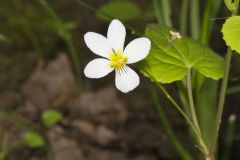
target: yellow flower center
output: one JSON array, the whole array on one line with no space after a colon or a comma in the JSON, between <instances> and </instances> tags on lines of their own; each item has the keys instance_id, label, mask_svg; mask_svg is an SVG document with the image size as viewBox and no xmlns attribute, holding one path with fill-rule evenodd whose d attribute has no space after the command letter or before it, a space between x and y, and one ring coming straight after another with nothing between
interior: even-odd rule
<instances>
[{"instance_id":1,"label":"yellow flower center","mask_svg":"<svg viewBox=\"0 0 240 160\"><path fill-rule=\"evenodd\" d=\"M111 53L110 54L110 59L109 57L110 61L109 66L116 69L120 70L123 69L124 66L127 61L127 58L123 56L123 55L120 51L116 51Z\"/></svg>"}]
</instances>

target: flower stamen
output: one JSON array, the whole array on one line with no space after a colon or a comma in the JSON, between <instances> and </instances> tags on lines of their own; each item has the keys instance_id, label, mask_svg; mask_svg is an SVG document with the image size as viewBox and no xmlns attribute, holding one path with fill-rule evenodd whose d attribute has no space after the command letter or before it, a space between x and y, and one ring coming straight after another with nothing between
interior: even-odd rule
<instances>
[{"instance_id":1,"label":"flower stamen","mask_svg":"<svg viewBox=\"0 0 240 160\"><path fill-rule=\"evenodd\" d=\"M116 69L117 70L122 70L124 67L127 61L127 57L123 56L123 55L120 51L116 51L111 53L110 52L110 56L109 60L110 60L109 66Z\"/></svg>"},{"instance_id":2,"label":"flower stamen","mask_svg":"<svg viewBox=\"0 0 240 160\"><path fill-rule=\"evenodd\" d=\"M182 37L179 32L170 31L170 35L171 35L170 41L173 42L178 39L181 39Z\"/></svg>"}]
</instances>

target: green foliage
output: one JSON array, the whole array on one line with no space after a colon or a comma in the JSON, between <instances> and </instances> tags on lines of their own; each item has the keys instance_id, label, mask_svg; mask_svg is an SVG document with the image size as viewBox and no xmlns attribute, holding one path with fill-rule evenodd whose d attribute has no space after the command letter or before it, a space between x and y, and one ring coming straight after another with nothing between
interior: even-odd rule
<instances>
[{"instance_id":1,"label":"green foliage","mask_svg":"<svg viewBox=\"0 0 240 160\"><path fill-rule=\"evenodd\" d=\"M214 128L215 124L216 112L216 108L218 95L218 82L210 79L205 79L201 87L195 97L196 97L196 111L198 116L200 127L202 131L202 135L207 146L209 146L211 142L212 138L213 131L212 128Z\"/></svg>"},{"instance_id":2,"label":"green foliage","mask_svg":"<svg viewBox=\"0 0 240 160\"><path fill-rule=\"evenodd\" d=\"M29 131L31 132L27 132L24 137L24 143L27 147L35 149L35 148L39 148L45 146L45 142L42 136L35 132Z\"/></svg>"},{"instance_id":3,"label":"green foliage","mask_svg":"<svg viewBox=\"0 0 240 160\"><path fill-rule=\"evenodd\" d=\"M1 34L0 35L0 42L6 43L10 43L10 41L5 35Z\"/></svg>"},{"instance_id":4,"label":"green foliage","mask_svg":"<svg viewBox=\"0 0 240 160\"><path fill-rule=\"evenodd\" d=\"M105 16L107 15L112 16L110 17L116 18L120 20L125 21L131 20L136 18L139 17L141 12L139 6L136 4L132 2L128 1L115 1L108 3L102 6L101 7L97 13L97 16L101 19L105 21L108 21L109 19L109 17ZM105 15L103 14L107 14Z\"/></svg>"},{"instance_id":5,"label":"green foliage","mask_svg":"<svg viewBox=\"0 0 240 160\"><path fill-rule=\"evenodd\" d=\"M234 10L235 7L233 3L232 4L232 0L224 0L226 6L230 11Z\"/></svg>"},{"instance_id":6,"label":"green foliage","mask_svg":"<svg viewBox=\"0 0 240 160\"><path fill-rule=\"evenodd\" d=\"M149 25L146 30L146 35L152 42L152 47L150 52L148 56L140 65L140 70L145 76L149 77L157 82L166 83L170 83L182 79L186 76L189 69L195 69L203 75L216 80L223 77L224 65L225 64L224 59L206 46L195 40L185 37L181 39L178 39L172 42L170 41L171 37L170 33L170 29L164 26L154 25Z\"/></svg>"},{"instance_id":7,"label":"green foliage","mask_svg":"<svg viewBox=\"0 0 240 160\"><path fill-rule=\"evenodd\" d=\"M238 52L239 54L240 52L240 26L239 28L240 24L240 16L234 16L226 20L225 25L224 23L222 31L223 35L223 38L228 46L230 46L232 50L234 50Z\"/></svg>"},{"instance_id":8,"label":"green foliage","mask_svg":"<svg viewBox=\"0 0 240 160\"><path fill-rule=\"evenodd\" d=\"M239 4L239 0L224 0L226 7L232 12L237 13L238 11Z\"/></svg>"},{"instance_id":9,"label":"green foliage","mask_svg":"<svg viewBox=\"0 0 240 160\"><path fill-rule=\"evenodd\" d=\"M63 119L63 115L58 111L56 110L51 109L44 111L42 114L42 121L44 125L48 127L51 126L55 125L57 123Z\"/></svg>"}]
</instances>

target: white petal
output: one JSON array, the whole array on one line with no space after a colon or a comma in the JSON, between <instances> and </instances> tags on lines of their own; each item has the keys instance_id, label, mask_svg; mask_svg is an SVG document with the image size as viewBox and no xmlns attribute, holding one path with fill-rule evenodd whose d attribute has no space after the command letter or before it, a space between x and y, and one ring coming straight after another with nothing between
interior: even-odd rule
<instances>
[{"instance_id":1,"label":"white petal","mask_svg":"<svg viewBox=\"0 0 240 160\"><path fill-rule=\"evenodd\" d=\"M151 47L151 43L149 39L147 38L138 38L134 40L127 45L124 51L123 55L127 57L128 59L127 64L128 62L128 64L137 62L143 59L147 56L149 52Z\"/></svg>"},{"instance_id":2,"label":"white petal","mask_svg":"<svg viewBox=\"0 0 240 160\"><path fill-rule=\"evenodd\" d=\"M139 85L140 81L139 77L135 71L134 71L130 68L126 66L124 69L125 70L120 71L116 71L115 83L117 88L121 91L125 93L126 93L133 90L134 89Z\"/></svg>"},{"instance_id":3,"label":"white petal","mask_svg":"<svg viewBox=\"0 0 240 160\"><path fill-rule=\"evenodd\" d=\"M85 68L84 71L85 76L89 78L100 78L105 76L114 70L113 68L109 67L109 60L101 58L96 58L98 59L95 59L89 62Z\"/></svg>"},{"instance_id":4,"label":"white petal","mask_svg":"<svg viewBox=\"0 0 240 160\"><path fill-rule=\"evenodd\" d=\"M123 52L123 50L126 34L126 30L123 24L118 20L113 20L110 24L108 30L107 37L111 44L113 49L116 51L118 50L122 52Z\"/></svg>"},{"instance_id":5,"label":"white petal","mask_svg":"<svg viewBox=\"0 0 240 160\"><path fill-rule=\"evenodd\" d=\"M109 54L112 52L112 48L110 43L108 39L105 37L97 33L91 32L89 32L84 35L84 39L87 46L90 50L96 54L106 58L109 58Z\"/></svg>"}]
</instances>

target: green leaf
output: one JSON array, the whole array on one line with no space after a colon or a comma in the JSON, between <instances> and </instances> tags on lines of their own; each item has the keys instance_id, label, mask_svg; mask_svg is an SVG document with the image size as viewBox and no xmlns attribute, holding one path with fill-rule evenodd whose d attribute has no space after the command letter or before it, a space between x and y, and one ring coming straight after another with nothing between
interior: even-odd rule
<instances>
[{"instance_id":1,"label":"green leaf","mask_svg":"<svg viewBox=\"0 0 240 160\"><path fill-rule=\"evenodd\" d=\"M223 34L223 38L228 46L230 46L232 50L234 50L238 52L239 54L240 52L240 26L239 28L240 24L240 16L234 16L232 17L227 19L224 25L223 26L222 32Z\"/></svg>"},{"instance_id":2,"label":"green leaf","mask_svg":"<svg viewBox=\"0 0 240 160\"><path fill-rule=\"evenodd\" d=\"M230 11L234 11L235 10L235 6L233 2L232 4L232 0L224 0L226 6Z\"/></svg>"},{"instance_id":3,"label":"green leaf","mask_svg":"<svg viewBox=\"0 0 240 160\"><path fill-rule=\"evenodd\" d=\"M29 131L31 132L27 132L24 137L24 143L27 147L35 149L35 148L39 148L45 146L45 142L42 136L35 132Z\"/></svg>"},{"instance_id":4,"label":"green leaf","mask_svg":"<svg viewBox=\"0 0 240 160\"><path fill-rule=\"evenodd\" d=\"M10 43L10 41L7 37L2 34L0 34L0 42L6 43Z\"/></svg>"},{"instance_id":5,"label":"green leaf","mask_svg":"<svg viewBox=\"0 0 240 160\"><path fill-rule=\"evenodd\" d=\"M136 18L139 17L141 12L139 6L136 4L132 2L128 1L112 1L114 2L110 2L102 6L101 7L97 13L97 17L105 21L109 21L110 20L109 17L105 16L107 15L112 16L110 17L116 18L120 20L125 21L131 20ZM103 14L107 14L105 15Z\"/></svg>"},{"instance_id":6,"label":"green leaf","mask_svg":"<svg viewBox=\"0 0 240 160\"><path fill-rule=\"evenodd\" d=\"M62 25L63 29L67 31L71 31L77 27L77 23L73 22L64 22Z\"/></svg>"},{"instance_id":7,"label":"green leaf","mask_svg":"<svg viewBox=\"0 0 240 160\"><path fill-rule=\"evenodd\" d=\"M189 69L195 69L203 75L210 78L216 80L223 77L225 64L224 59L206 46L195 40L185 37L176 40L172 42L170 40L170 29L164 26L156 25L149 25L146 30L146 36L152 41L152 46L149 54L147 58L140 63L140 71L146 76L157 82L166 83L170 83L179 80L183 79L186 75Z\"/></svg>"},{"instance_id":8,"label":"green leaf","mask_svg":"<svg viewBox=\"0 0 240 160\"><path fill-rule=\"evenodd\" d=\"M63 119L63 115L58 111L53 109L51 109L44 111L42 114L42 120L44 125L48 127L55 125L57 123Z\"/></svg>"}]
</instances>

